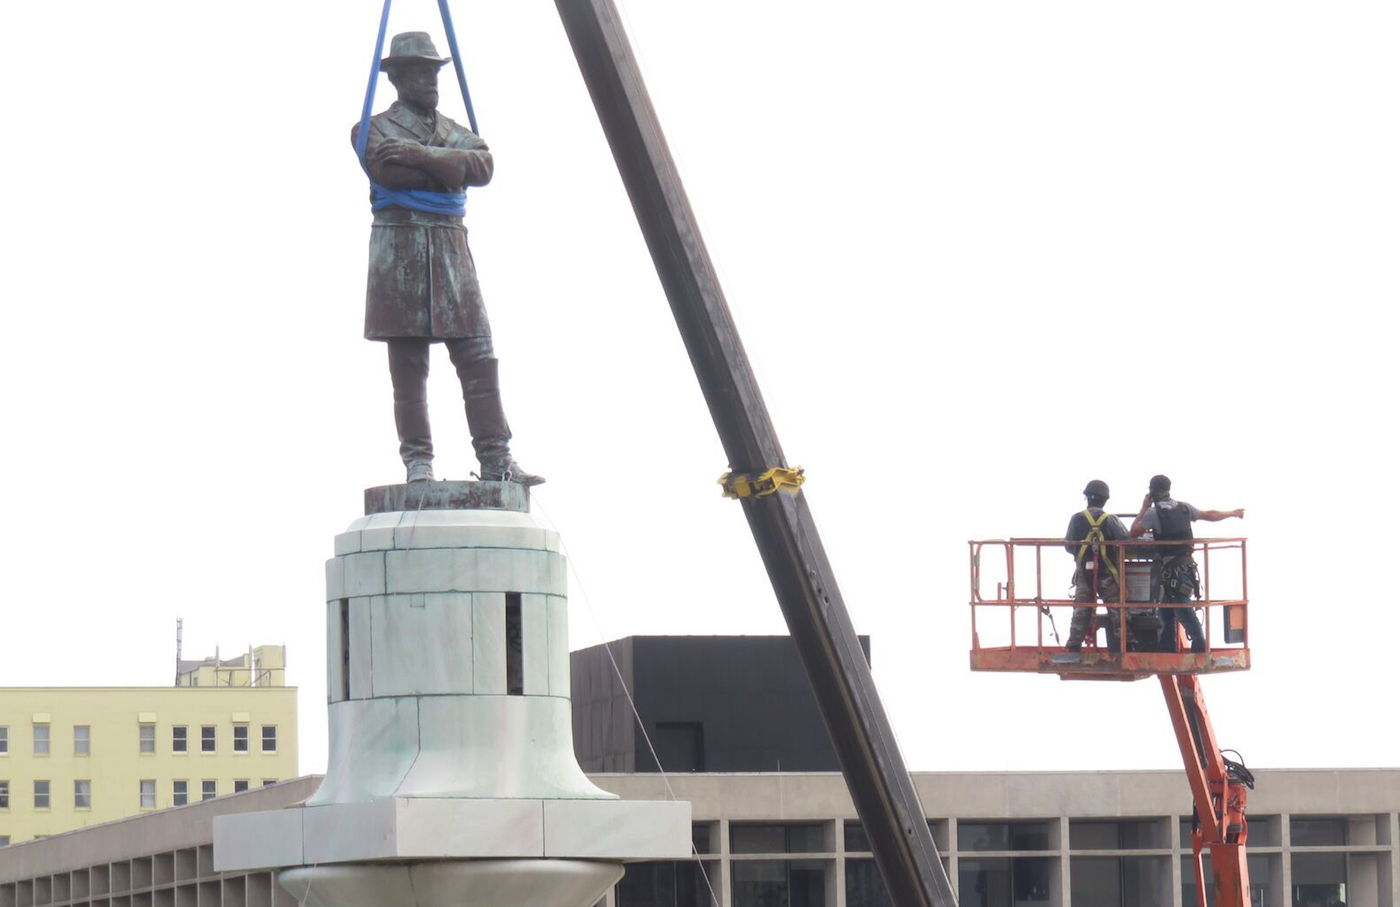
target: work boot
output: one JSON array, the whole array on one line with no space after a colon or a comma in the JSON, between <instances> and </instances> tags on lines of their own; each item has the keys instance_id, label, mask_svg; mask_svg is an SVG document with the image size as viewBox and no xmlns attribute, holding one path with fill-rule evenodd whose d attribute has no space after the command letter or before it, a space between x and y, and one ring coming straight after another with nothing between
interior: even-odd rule
<instances>
[{"instance_id":1,"label":"work boot","mask_svg":"<svg viewBox=\"0 0 1400 907\"><path fill-rule=\"evenodd\" d=\"M415 460L406 464L406 482L409 483L434 481L434 476L431 460Z\"/></svg>"},{"instance_id":2,"label":"work boot","mask_svg":"<svg viewBox=\"0 0 1400 907\"><path fill-rule=\"evenodd\" d=\"M546 481L544 477L531 474L521 469L516 461L508 455L481 461L481 471L479 475L483 481L491 481L514 482L528 487L542 484Z\"/></svg>"},{"instance_id":3,"label":"work boot","mask_svg":"<svg viewBox=\"0 0 1400 907\"><path fill-rule=\"evenodd\" d=\"M1070 652L1080 652L1084 638L1091 633L1094 621L1094 608L1090 606L1081 606L1074 609L1065 645L1066 650Z\"/></svg>"}]
</instances>

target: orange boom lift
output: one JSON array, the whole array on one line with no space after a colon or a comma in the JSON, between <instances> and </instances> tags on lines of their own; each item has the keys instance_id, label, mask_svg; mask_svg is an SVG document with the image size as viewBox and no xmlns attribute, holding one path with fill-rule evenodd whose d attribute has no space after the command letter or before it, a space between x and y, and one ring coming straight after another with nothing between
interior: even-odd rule
<instances>
[{"instance_id":1,"label":"orange boom lift","mask_svg":"<svg viewBox=\"0 0 1400 907\"><path fill-rule=\"evenodd\" d=\"M1117 603L1106 604L1079 652L1068 652L1060 642L1054 618L1090 604L1045 595L1042 552L1049 548L1057 564L1063 562L1064 539L1019 539L970 542L972 645L970 660L973 671L1022 672L1058 675L1063 680L1137 680L1156 675L1163 691L1194 801L1192 842L1198 904L1206 904L1203 852L1209 852L1217 907L1250 907L1250 889L1245 852L1247 836L1246 804L1255 779L1241 761L1228 759L1218 745L1198 676L1250 668L1245 538L1194 539L1192 552L1202 566L1201 600L1170 605L1152 601L1155 582L1151 541L1106 542L1125 569ZM1190 652L1178 623L1175 651L1158 652L1155 637L1142 638L1142 625L1154 625L1153 612L1161 608L1183 609L1204 608L1205 652ZM982 633L1004 635L1007 645L983 646ZM994 596L984 595L984 569L996 576ZM1019 566L1023 575L1033 570L1033 590L1017 580ZM1098 630L1108 631L1109 645L1098 643ZM1229 587L1223 598L1212 595L1212 570L1217 594Z\"/></svg>"}]
</instances>

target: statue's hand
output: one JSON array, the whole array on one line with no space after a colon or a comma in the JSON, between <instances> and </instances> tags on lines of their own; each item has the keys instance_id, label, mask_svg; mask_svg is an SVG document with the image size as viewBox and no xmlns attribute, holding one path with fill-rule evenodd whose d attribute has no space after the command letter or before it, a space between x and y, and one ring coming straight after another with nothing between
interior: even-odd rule
<instances>
[{"instance_id":1,"label":"statue's hand","mask_svg":"<svg viewBox=\"0 0 1400 907\"><path fill-rule=\"evenodd\" d=\"M374 163L381 165L393 165L421 168L427 163L428 155L427 147L416 142L390 139L384 141L377 146L373 155Z\"/></svg>"}]
</instances>

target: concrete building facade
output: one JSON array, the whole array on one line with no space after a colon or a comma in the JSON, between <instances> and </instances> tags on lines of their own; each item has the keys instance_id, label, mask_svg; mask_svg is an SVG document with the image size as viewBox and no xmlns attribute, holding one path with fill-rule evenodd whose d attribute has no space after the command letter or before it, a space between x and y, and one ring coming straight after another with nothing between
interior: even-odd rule
<instances>
[{"instance_id":1,"label":"concrete building facade","mask_svg":"<svg viewBox=\"0 0 1400 907\"><path fill-rule=\"evenodd\" d=\"M1190 794L1178 772L1086 772L1082 773L916 773L915 782L962 907L1196 907L1189 864ZM696 854L684 861L636 862L602 903L607 907L880 907L889 905L842 777L835 773L590 775L594 783L631 801L667 797L667 780L678 798L692 802ZM315 776L0 850L0 907L291 907L295 902L273 884L271 872L215 873L212 864L213 816L290 806L310 797L321 781ZM1400 907L1400 769L1378 770L1262 770L1251 803L1250 864L1255 907Z\"/></svg>"},{"instance_id":2,"label":"concrete building facade","mask_svg":"<svg viewBox=\"0 0 1400 907\"><path fill-rule=\"evenodd\" d=\"M206 686L151 688L0 688L0 846L240 791L295 777L298 773L296 688L284 686Z\"/></svg>"}]
</instances>

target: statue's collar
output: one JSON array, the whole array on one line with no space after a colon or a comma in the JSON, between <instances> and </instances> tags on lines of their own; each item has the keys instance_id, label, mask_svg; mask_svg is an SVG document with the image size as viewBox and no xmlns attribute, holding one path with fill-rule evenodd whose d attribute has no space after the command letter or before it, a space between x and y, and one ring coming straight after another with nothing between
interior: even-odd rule
<instances>
[{"instance_id":1,"label":"statue's collar","mask_svg":"<svg viewBox=\"0 0 1400 907\"><path fill-rule=\"evenodd\" d=\"M436 131L439 119L436 111L432 112L429 118L425 118L408 105L400 101L395 101L385 113L386 117L400 127L420 138L426 138L432 136Z\"/></svg>"}]
</instances>

